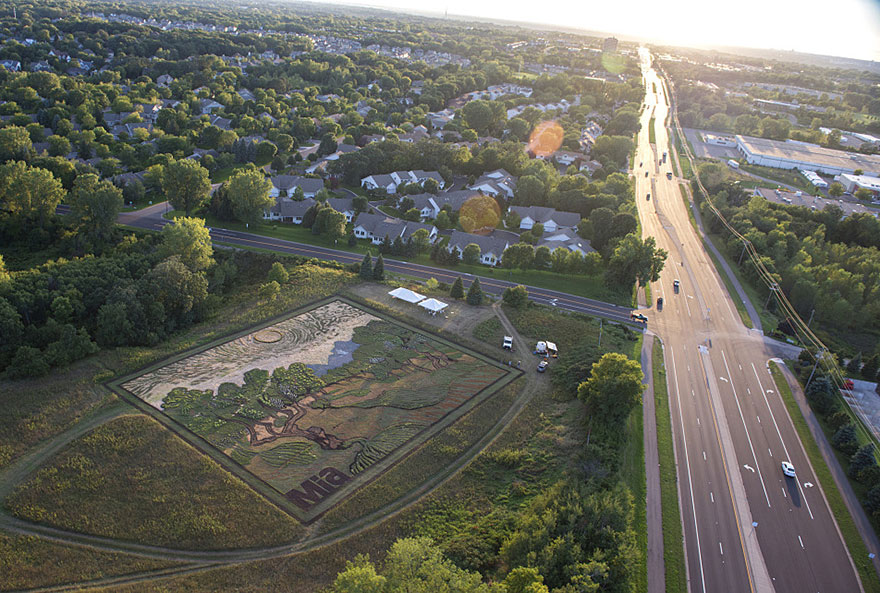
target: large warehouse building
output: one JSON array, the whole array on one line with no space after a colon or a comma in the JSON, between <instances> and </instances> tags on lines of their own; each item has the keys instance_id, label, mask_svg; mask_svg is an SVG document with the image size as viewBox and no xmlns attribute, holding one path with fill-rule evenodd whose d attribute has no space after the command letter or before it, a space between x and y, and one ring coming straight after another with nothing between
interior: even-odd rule
<instances>
[{"instance_id":1,"label":"large warehouse building","mask_svg":"<svg viewBox=\"0 0 880 593\"><path fill-rule=\"evenodd\" d=\"M779 141L736 135L737 150L751 164L784 169L797 169L814 171L830 175L849 174L860 168L867 175L880 176L880 156L846 152L822 147L817 145L794 141Z\"/></svg>"}]
</instances>

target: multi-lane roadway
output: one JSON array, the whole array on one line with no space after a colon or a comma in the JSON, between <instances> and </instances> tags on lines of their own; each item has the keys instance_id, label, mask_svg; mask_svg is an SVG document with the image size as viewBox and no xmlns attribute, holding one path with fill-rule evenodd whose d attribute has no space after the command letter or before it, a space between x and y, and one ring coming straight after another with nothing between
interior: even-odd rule
<instances>
[{"instance_id":1,"label":"multi-lane roadway","mask_svg":"<svg viewBox=\"0 0 880 593\"><path fill-rule=\"evenodd\" d=\"M645 107L641 119L644 131L655 118L656 145L649 144L649 133L641 133L634 165L637 201L644 235L653 237L670 254L660 280L652 285L652 298L663 298L664 306L659 311L655 300L645 312L651 328L663 341L675 445L681 513L684 530L690 591L697 593L765 591L790 592L856 592L862 590L853 565L814 474L768 370L768 360L775 355L761 333L746 329L690 222L677 178L666 177L672 171L670 145L664 124L669 114L668 95L660 78L651 67L651 56L643 49L641 56L646 89ZM794 478L783 476L781 461L790 461L797 471ZM673 290L674 280L680 280L680 290Z\"/></svg>"}]
</instances>

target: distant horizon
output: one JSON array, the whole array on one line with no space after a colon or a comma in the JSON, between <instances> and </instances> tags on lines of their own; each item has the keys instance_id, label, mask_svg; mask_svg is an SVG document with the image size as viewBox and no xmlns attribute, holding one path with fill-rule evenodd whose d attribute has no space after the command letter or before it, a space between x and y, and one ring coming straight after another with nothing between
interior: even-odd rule
<instances>
[{"instance_id":1,"label":"distant horizon","mask_svg":"<svg viewBox=\"0 0 880 593\"><path fill-rule=\"evenodd\" d=\"M703 5L696 0L672 0L669 9L659 13L651 13L656 8L647 0L635 0L635 6L628 7L626 15L638 17L627 21L618 18L619 10L591 7L588 15L576 16L586 8L569 0L555 0L543 3L539 14L530 14L529 5L513 5L496 0L450 0L434 9L415 8L405 0L310 0L318 4L346 5L442 18L445 14L457 20L471 18L539 28L554 27L585 34L615 36L622 40L688 48L726 50L745 49L789 52L880 62L880 3L872 0L838 0L835 13L828 13L827 5L817 0L762 3L757 0L746 0L724 15L725 27L719 28L711 22L722 17L707 14ZM573 17L566 22L558 22L545 15L570 13ZM786 39L786 43L761 43L762 39ZM675 34L656 34L657 30L665 31L675 26ZM781 34L778 23L785 23L785 35ZM760 17L746 16L750 9ZM689 19L674 17L683 14L691 15ZM691 35L681 35L680 30L688 30Z\"/></svg>"}]
</instances>

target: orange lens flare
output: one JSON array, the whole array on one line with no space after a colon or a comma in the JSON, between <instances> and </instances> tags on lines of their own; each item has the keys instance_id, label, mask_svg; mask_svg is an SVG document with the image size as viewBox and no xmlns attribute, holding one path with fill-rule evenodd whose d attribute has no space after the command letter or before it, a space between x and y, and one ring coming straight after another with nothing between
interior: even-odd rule
<instances>
[{"instance_id":1,"label":"orange lens flare","mask_svg":"<svg viewBox=\"0 0 880 593\"><path fill-rule=\"evenodd\" d=\"M548 157L557 151L562 144L564 135L564 129L556 122L551 120L539 123L535 128L531 134L527 148L530 153L540 157Z\"/></svg>"}]
</instances>

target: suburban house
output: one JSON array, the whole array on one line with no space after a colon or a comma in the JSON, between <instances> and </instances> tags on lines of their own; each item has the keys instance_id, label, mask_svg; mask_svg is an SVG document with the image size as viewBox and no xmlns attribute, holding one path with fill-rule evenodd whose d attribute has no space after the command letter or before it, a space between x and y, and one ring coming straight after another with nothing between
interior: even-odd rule
<instances>
[{"instance_id":1,"label":"suburban house","mask_svg":"<svg viewBox=\"0 0 880 593\"><path fill-rule=\"evenodd\" d=\"M572 229L576 228L582 217L577 213L556 211L554 208L535 206L524 207L520 206L511 206L510 211L514 212L521 218L520 227L521 230L529 230L533 228L534 224L539 223L543 224L545 232L554 232L560 229Z\"/></svg>"},{"instance_id":2,"label":"suburban house","mask_svg":"<svg viewBox=\"0 0 880 593\"><path fill-rule=\"evenodd\" d=\"M333 209L345 215L347 222L351 222L355 216L355 210L353 204L353 198L349 197L344 198L328 198L326 201Z\"/></svg>"},{"instance_id":3,"label":"suburban house","mask_svg":"<svg viewBox=\"0 0 880 593\"><path fill-rule=\"evenodd\" d=\"M516 187L516 178L503 169L498 169L484 174L468 187L469 189L493 196L503 196L507 198L512 198Z\"/></svg>"},{"instance_id":4,"label":"suburban house","mask_svg":"<svg viewBox=\"0 0 880 593\"><path fill-rule=\"evenodd\" d=\"M248 89L245 88L238 91L239 96L245 101L254 101L255 97L253 93Z\"/></svg>"},{"instance_id":5,"label":"suburban house","mask_svg":"<svg viewBox=\"0 0 880 593\"><path fill-rule=\"evenodd\" d=\"M295 188L300 187L302 190L305 198L314 198L320 190L324 188L324 182L320 179L315 179L289 175L279 175L271 178L272 186L268 194L272 197L290 197L293 195Z\"/></svg>"},{"instance_id":6,"label":"suburban house","mask_svg":"<svg viewBox=\"0 0 880 593\"><path fill-rule=\"evenodd\" d=\"M440 111L427 113L426 118L434 129L442 129L447 124L453 120L455 116L453 111L450 109L445 109Z\"/></svg>"},{"instance_id":7,"label":"suburban house","mask_svg":"<svg viewBox=\"0 0 880 593\"><path fill-rule=\"evenodd\" d=\"M419 210L421 218L426 219L432 219L437 217L444 206L449 205L453 211L458 211L465 202L476 194L472 191L468 190L459 190L437 194L423 193L407 196L414 201L414 207Z\"/></svg>"},{"instance_id":8,"label":"suburban house","mask_svg":"<svg viewBox=\"0 0 880 593\"><path fill-rule=\"evenodd\" d=\"M365 177L361 181L361 187L368 190L383 189L389 194L395 193L398 183L390 174L376 174Z\"/></svg>"},{"instance_id":9,"label":"suburban house","mask_svg":"<svg viewBox=\"0 0 880 593\"><path fill-rule=\"evenodd\" d=\"M596 171L602 168L602 164L598 161L594 160L584 160L579 166L579 172L586 172L592 175Z\"/></svg>"},{"instance_id":10,"label":"suburban house","mask_svg":"<svg viewBox=\"0 0 880 593\"><path fill-rule=\"evenodd\" d=\"M428 179L434 179L438 184L441 189L445 186L445 182L438 172L432 171L415 170L413 171L396 171L389 174L378 174L365 177L361 180L361 187L370 190L382 188L389 194L395 194L399 185L412 183L423 183Z\"/></svg>"},{"instance_id":11,"label":"suburban house","mask_svg":"<svg viewBox=\"0 0 880 593\"><path fill-rule=\"evenodd\" d=\"M584 239L577 235L576 231L569 229L565 229L552 232L546 232L537 245L537 247L546 246L552 252L559 248L565 248L571 251L576 251L584 255L595 250L591 245L589 240Z\"/></svg>"},{"instance_id":12,"label":"suburban house","mask_svg":"<svg viewBox=\"0 0 880 593\"><path fill-rule=\"evenodd\" d=\"M222 109L224 106L218 102L210 99L202 99L200 102L200 106L201 114L212 114L214 110Z\"/></svg>"},{"instance_id":13,"label":"suburban house","mask_svg":"<svg viewBox=\"0 0 880 593\"><path fill-rule=\"evenodd\" d=\"M429 239L432 243L437 238L437 231L436 227L415 222L403 221L389 217L383 214L377 214L361 213L358 217L353 230L355 237L362 239L368 239L375 245L381 244L386 236L392 241L400 236L401 240L406 240L419 229L426 229L429 234Z\"/></svg>"},{"instance_id":14,"label":"suburban house","mask_svg":"<svg viewBox=\"0 0 880 593\"><path fill-rule=\"evenodd\" d=\"M174 81L173 77L167 74L161 74L156 80L157 84L160 86L166 87Z\"/></svg>"},{"instance_id":15,"label":"suburban house","mask_svg":"<svg viewBox=\"0 0 880 593\"><path fill-rule=\"evenodd\" d=\"M278 198L273 206L268 211L264 212L264 218L268 220L278 221L296 224L302 224L305 212L317 202L313 199L309 198L299 201L284 198Z\"/></svg>"},{"instance_id":16,"label":"suburban house","mask_svg":"<svg viewBox=\"0 0 880 593\"><path fill-rule=\"evenodd\" d=\"M581 146L585 151L589 151L595 143L596 139L603 134L603 130L601 126L594 121L589 121L583 131L579 142Z\"/></svg>"},{"instance_id":17,"label":"suburban house","mask_svg":"<svg viewBox=\"0 0 880 593\"><path fill-rule=\"evenodd\" d=\"M559 164L567 167L579 160L584 159L584 155L576 152L559 150L554 153L552 158Z\"/></svg>"},{"instance_id":18,"label":"suburban house","mask_svg":"<svg viewBox=\"0 0 880 593\"><path fill-rule=\"evenodd\" d=\"M461 257L465 248L472 243L478 245L481 251L480 256L480 262L487 265L495 266L499 264L504 250L510 245L510 241L506 237L491 235L485 236L466 233L462 231L455 230L450 237L447 248L451 252L455 249Z\"/></svg>"},{"instance_id":19,"label":"suburban house","mask_svg":"<svg viewBox=\"0 0 880 593\"><path fill-rule=\"evenodd\" d=\"M413 143L418 141L429 137L428 132L426 127L422 125L419 125L414 128L412 132L398 135L398 139L403 142Z\"/></svg>"}]
</instances>

